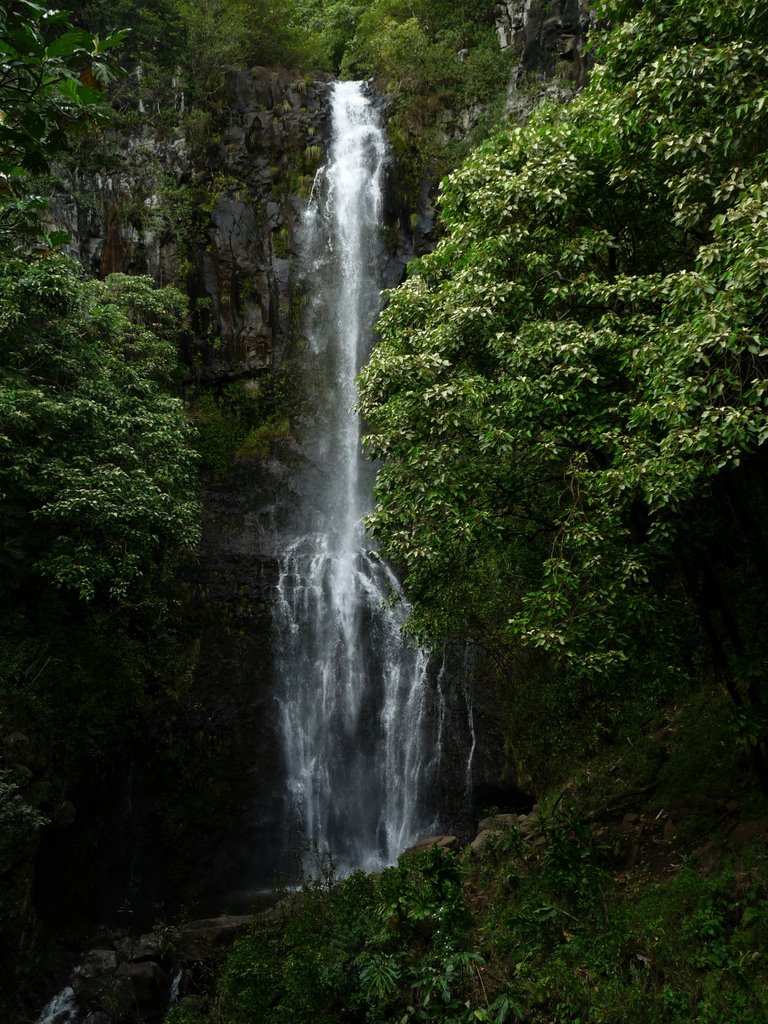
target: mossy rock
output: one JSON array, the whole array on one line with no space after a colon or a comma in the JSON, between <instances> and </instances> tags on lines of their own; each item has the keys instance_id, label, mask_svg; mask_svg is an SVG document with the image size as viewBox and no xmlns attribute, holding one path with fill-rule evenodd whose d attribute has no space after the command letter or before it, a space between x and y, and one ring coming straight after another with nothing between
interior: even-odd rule
<instances>
[{"instance_id":1,"label":"mossy rock","mask_svg":"<svg viewBox=\"0 0 768 1024\"><path fill-rule=\"evenodd\" d=\"M290 422L286 419L269 421L253 429L244 440L235 453L235 459L252 458L264 459L268 457L271 443L275 440L287 436L290 430Z\"/></svg>"}]
</instances>

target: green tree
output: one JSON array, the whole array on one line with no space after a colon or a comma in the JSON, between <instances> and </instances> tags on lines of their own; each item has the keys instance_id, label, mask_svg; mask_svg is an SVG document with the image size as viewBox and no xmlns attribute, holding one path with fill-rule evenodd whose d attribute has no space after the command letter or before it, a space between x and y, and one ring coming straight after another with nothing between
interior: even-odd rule
<instances>
[{"instance_id":1,"label":"green tree","mask_svg":"<svg viewBox=\"0 0 768 1024\"><path fill-rule=\"evenodd\" d=\"M182 558L193 552L200 532L194 455L190 446L192 432L179 397L175 396L176 341L185 315L183 297L172 289L155 292L147 279L114 276L106 282L81 281L63 257L0 260L0 500L2 624L0 647L0 716L5 728L32 729L66 760L102 754L110 732L125 711L152 682L167 654L155 650L154 636L163 636L169 657L173 651L167 587Z\"/></svg>"},{"instance_id":2,"label":"green tree","mask_svg":"<svg viewBox=\"0 0 768 1024\"><path fill-rule=\"evenodd\" d=\"M320 37L330 66L336 69L340 67L346 50L354 36L359 20L369 5L363 0L297 0L297 7L300 18L310 31Z\"/></svg>"},{"instance_id":3,"label":"green tree","mask_svg":"<svg viewBox=\"0 0 768 1024\"><path fill-rule=\"evenodd\" d=\"M447 181L440 201L447 235L394 294L380 322L382 340L361 378L361 407L371 426L369 452L384 461L372 525L393 560L403 565L416 609L415 628L435 636L472 627L466 584L485 580L476 628L496 641L544 649L572 676L588 680L630 673L658 676L680 668L693 614L709 643L714 669L741 709L757 764L765 726L761 680L768 651L753 624L765 609L766 489L761 479L766 437L766 151L768 23L761 5L745 1L723 6L680 0L676 3L603 3L598 11L611 28L590 86L570 106L542 109L527 127L506 132L487 144Z\"/></svg>"},{"instance_id":4,"label":"green tree","mask_svg":"<svg viewBox=\"0 0 768 1024\"><path fill-rule=\"evenodd\" d=\"M183 62L194 94L204 102L210 102L223 88L228 72L257 65L275 65L298 66L316 63L315 46L298 17L294 0L278 3L274 0L173 0L186 34Z\"/></svg>"},{"instance_id":5,"label":"green tree","mask_svg":"<svg viewBox=\"0 0 768 1024\"><path fill-rule=\"evenodd\" d=\"M193 552L199 532L196 461L190 449L191 432L178 391L176 352L186 304L175 290L155 291L147 279L115 276L105 282L83 281L72 264L61 256L0 257L0 732L21 734L34 752L34 775L10 758L11 779L28 807L26 833L18 828L18 814L0 822L0 947L0 1011L8 1017L36 939L32 893L37 827L65 799L84 772L92 778L139 733L146 743L162 712L164 688L179 669L179 629L174 588L180 560Z\"/></svg>"},{"instance_id":6,"label":"green tree","mask_svg":"<svg viewBox=\"0 0 768 1024\"><path fill-rule=\"evenodd\" d=\"M145 0L139 4L132 0L82 0L77 9L77 21L98 35L106 35L114 31L129 29L130 33L126 38L124 50L130 60L138 58L143 62L157 60L176 66L184 48L184 31L175 0Z\"/></svg>"},{"instance_id":7,"label":"green tree","mask_svg":"<svg viewBox=\"0 0 768 1024\"><path fill-rule=\"evenodd\" d=\"M91 601L100 593L119 600L168 552L193 547L197 536L197 505L194 495L194 464L182 402L169 392L175 360L174 340L185 315L182 296L170 289L154 293L148 280L113 277L106 282L79 282L70 263L58 257L32 260L10 259L0 263L1 332L4 368L0 380L0 437L5 538L3 589L11 594L32 577L72 591L80 600Z\"/></svg>"},{"instance_id":8,"label":"green tree","mask_svg":"<svg viewBox=\"0 0 768 1024\"><path fill-rule=\"evenodd\" d=\"M68 12L49 9L29 0L21 0L15 6L0 5L0 196L0 231L4 234L19 230L29 219L30 213L44 205L41 199L30 196L26 175L48 170L51 160L67 146L67 140L72 131L99 120L107 114L101 91L119 70L108 52L123 42L125 32L113 32L102 39L83 29L74 27ZM32 216L32 230L36 229L36 219Z\"/></svg>"},{"instance_id":9,"label":"green tree","mask_svg":"<svg viewBox=\"0 0 768 1024\"><path fill-rule=\"evenodd\" d=\"M360 10L352 4L332 4L326 11L332 17L340 8L351 16L345 26L355 31L347 40L340 66L344 77L373 78L379 90L391 97L388 132L400 161L406 191L415 199L428 181L436 181L457 163L462 147L454 138L466 132L466 126L457 132L457 119L479 105L489 108L497 105L506 92L505 59L500 52L493 24L493 6L483 3L446 4L420 0L377 0Z\"/></svg>"}]
</instances>

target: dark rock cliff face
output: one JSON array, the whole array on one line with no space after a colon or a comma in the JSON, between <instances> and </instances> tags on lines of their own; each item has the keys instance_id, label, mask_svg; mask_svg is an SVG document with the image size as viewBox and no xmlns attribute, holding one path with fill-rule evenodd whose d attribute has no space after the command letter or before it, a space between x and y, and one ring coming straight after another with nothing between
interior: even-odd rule
<instances>
[{"instance_id":1,"label":"dark rock cliff face","mask_svg":"<svg viewBox=\"0 0 768 1024\"><path fill-rule=\"evenodd\" d=\"M295 254L295 228L322 154L325 82L308 83L283 72L261 69L251 72L238 72L230 77L227 96L228 124L223 128L216 161L217 173L230 180L215 197L208 230L209 246L194 253L188 284L198 340L206 327L221 341L218 351L199 341L196 354L203 376L226 377L251 374L274 365L288 336L292 295L291 262Z\"/></svg>"},{"instance_id":2,"label":"dark rock cliff face","mask_svg":"<svg viewBox=\"0 0 768 1024\"><path fill-rule=\"evenodd\" d=\"M217 381L255 375L274 365L287 338L291 305L291 262L295 253L294 230L322 157L326 80L308 81L286 71L258 68L231 74L223 101L225 112L217 124L209 114L194 112L181 119L182 96L164 102L177 108L180 127L170 127L150 111L140 116L137 125L102 142L98 156L106 171L73 170L65 192L54 201L54 219L71 234L70 252L97 276L115 272L147 273L161 286L174 282L190 295L193 339L185 356L196 379Z\"/></svg>"},{"instance_id":3,"label":"dark rock cliff face","mask_svg":"<svg viewBox=\"0 0 768 1024\"><path fill-rule=\"evenodd\" d=\"M277 869L284 812L275 703L271 686L273 663L272 606L279 569L274 544L274 520L281 503L291 496L288 474L289 453L285 450L266 460L240 460L218 486L207 489L201 558L190 574L192 630L198 639L191 702L187 701L186 733L205 737L216 753L209 764L217 792L211 794L218 807L208 806L198 817L199 831L195 834L197 890L227 893L251 886L269 886ZM210 830L211 821L218 821L219 829Z\"/></svg>"},{"instance_id":4,"label":"dark rock cliff face","mask_svg":"<svg viewBox=\"0 0 768 1024\"><path fill-rule=\"evenodd\" d=\"M591 61L587 48L587 39L591 24L591 0L503 0L495 6L496 29L502 50L509 50L517 56L517 63L511 74L508 88L507 109L512 118L524 121L543 98L564 101L585 84Z\"/></svg>"},{"instance_id":5,"label":"dark rock cliff face","mask_svg":"<svg viewBox=\"0 0 768 1024\"><path fill-rule=\"evenodd\" d=\"M495 11L498 36L502 50L511 49L518 54L521 67L527 71L537 72L551 78L562 60L575 64L578 73L583 66L585 44L590 25L590 12L591 0L506 0L497 4Z\"/></svg>"},{"instance_id":6,"label":"dark rock cliff face","mask_svg":"<svg viewBox=\"0 0 768 1024\"><path fill-rule=\"evenodd\" d=\"M185 891L225 893L271 881L284 811L272 684L272 606L277 578L276 527L291 507L296 453L289 437L272 443L268 457L240 457L223 478L209 483L204 494L204 534L200 557L183 580L193 655L193 672L160 755L152 747L131 751L125 761L126 777L80 797L81 818L104 821L101 843L100 867L71 892L89 892L95 914L113 911L124 901L144 908ZM142 117L137 129L114 137L106 170L79 169L53 208L56 220L72 234L71 251L92 273L149 273L158 285L176 283L190 296L191 330L185 355L190 378L212 387L273 371L299 352L301 292L296 273L299 223L326 143L326 80L309 81L282 70L255 69L230 76L219 124L187 113L184 131L152 116ZM483 672L465 672L455 651L448 659L445 708L452 725L446 738L439 809L447 827L464 836L472 835L479 804L510 808L516 792L504 769L501 727L493 695L480 685L473 705L473 680ZM399 283L409 256L420 250L433 224L425 190L424 208L412 219L399 198L394 164L386 175L385 215L391 235L400 241L386 268L386 286ZM49 913L62 919L73 912L72 900L59 899L63 875L77 871L83 836L61 834L43 846L40 866L48 881L41 898ZM172 102L180 116L185 100L177 94ZM521 30L535 32L531 14ZM522 61L534 60L524 46ZM509 45L521 46L519 32Z\"/></svg>"},{"instance_id":7,"label":"dark rock cliff face","mask_svg":"<svg viewBox=\"0 0 768 1024\"><path fill-rule=\"evenodd\" d=\"M204 532L199 559L181 580L193 668L170 715L140 747L134 739L115 752L115 763L76 785L70 794L79 812L72 828L45 831L38 857L36 900L44 920L63 922L86 912L98 920L128 912L147 915L155 905L211 891L227 894L246 884L271 883L282 813L272 694L271 611L277 572L271 523L291 499L286 474L291 458L289 441L278 456L237 459L224 478L209 482L203 492ZM181 116L182 96L173 97L178 127L170 127L156 111L142 115L138 127L102 139L92 162L98 171L79 166L53 204L54 217L71 235L70 251L93 273L149 273L160 287L174 282L190 296L192 328L185 353L190 378L212 387L258 376L280 365L288 348L295 303L295 231L323 153L326 81L308 81L281 70L256 69L230 77L221 123Z\"/></svg>"}]
</instances>

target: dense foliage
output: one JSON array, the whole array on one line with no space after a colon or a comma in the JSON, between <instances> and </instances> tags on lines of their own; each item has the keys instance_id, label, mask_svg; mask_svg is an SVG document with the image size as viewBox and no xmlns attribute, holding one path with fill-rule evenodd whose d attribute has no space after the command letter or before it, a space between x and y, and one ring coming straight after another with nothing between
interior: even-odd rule
<instances>
[{"instance_id":1,"label":"dense foliage","mask_svg":"<svg viewBox=\"0 0 768 1024\"><path fill-rule=\"evenodd\" d=\"M190 490L193 468L187 441L189 434L180 401L169 393L175 361L174 339L184 314L182 296L174 291L154 292L147 280L114 276L105 284L79 282L71 265L60 258L9 259L0 264L0 300L4 362L0 408L5 549L2 562L2 590L11 597L22 588L40 587L45 580L87 602L100 595L122 601L166 551L195 544L197 507Z\"/></svg>"},{"instance_id":2,"label":"dense foliage","mask_svg":"<svg viewBox=\"0 0 768 1024\"><path fill-rule=\"evenodd\" d=\"M34 853L35 828L52 815L84 773L104 764L152 721L154 696L178 669L179 641L173 578L180 558L194 549L199 532L194 457L189 445L191 433L175 383L176 339L183 316L183 298L171 289L156 293L147 279L115 276L105 282L83 281L67 259L47 255L0 259L0 526L1 530L0 713L4 761L14 770L8 781L15 791L25 829L0 823L0 873L3 879L1 944L32 940L29 894L24 891L25 859ZM10 999L16 987L11 975L24 961L12 947L3 956L3 991Z\"/></svg>"},{"instance_id":3,"label":"dense foliage","mask_svg":"<svg viewBox=\"0 0 768 1024\"><path fill-rule=\"evenodd\" d=\"M45 202L34 194L33 177L66 150L72 131L103 121L108 109L101 91L117 70L107 53L125 37L123 32L100 36L73 25L68 15L27 2L0 7L0 552L0 921L0 1013L7 1017L36 936L32 892L34 859L41 827L51 821L70 826L75 812L66 798L88 772L94 778L137 730L145 730L154 698L178 667L179 635L172 585L180 561L194 550L200 531L193 435L180 395L177 354L186 319L186 301L174 288L155 292L149 279L115 276L104 282L84 281L80 267L52 251L57 237L44 231Z\"/></svg>"},{"instance_id":4,"label":"dense foliage","mask_svg":"<svg viewBox=\"0 0 768 1024\"><path fill-rule=\"evenodd\" d=\"M679 0L674 4L607 2L599 6L600 20L611 25L600 52L602 62L584 93L569 105L541 109L526 127L507 130L480 149L444 185L440 203L447 235L391 297L379 326L382 340L361 378L361 408L370 425L369 452L384 462L372 526L390 556L405 567L418 632L435 637L469 629L501 650L509 644L546 650L572 678L672 679L690 667L697 629L710 643L715 671L734 699L758 760L765 727L760 689L767 650L755 626L765 605L766 271L768 22L762 5L746 1L724 5Z\"/></svg>"},{"instance_id":5,"label":"dense foliage","mask_svg":"<svg viewBox=\"0 0 768 1024\"><path fill-rule=\"evenodd\" d=\"M104 32L128 25L132 31L127 43L130 65L138 69L135 78L124 86L116 102L130 110L138 94L144 96L147 108L168 99L170 78L183 88L198 112L190 114L192 124L205 112L219 114L229 72L258 65L283 66L373 80L378 91L390 97L389 136L401 161L407 190L415 198L428 180L435 181L454 166L473 138L480 137L498 117L506 90L506 60L497 46L492 2L472 0L452 4L427 0L379 0L363 3L355 0L146 0L140 5L85 0L78 18L92 30Z\"/></svg>"},{"instance_id":6,"label":"dense foliage","mask_svg":"<svg viewBox=\"0 0 768 1024\"><path fill-rule=\"evenodd\" d=\"M326 864L319 878L306 884L300 892L286 897L247 938L237 945L221 976L215 1017L228 1024L250 1020L284 1024L300 1021L334 1024L341 1020L358 1021L418 1020L449 1021L468 1020L467 1001L474 993L479 955L471 949L470 920L458 862L454 856L436 848L414 856L376 878L358 872L339 884ZM211 1017L182 1007L169 1018L176 1024L200 1024ZM490 1019L479 1012L473 1019Z\"/></svg>"},{"instance_id":7,"label":"dense foliage","mask_svg":"<svg viewBox=\"0 0 768 1024\"><path fill-rule=\"evenodd\" d=\"M148 280L114 277L105 283L81 281L67 260L45 257L30 260L6 259L0 265L2 372L0 376L0 413L3 630L0 651L0 720L4 730L30 732L40 753L58 770L106 753L116 730L125 734L125 717L155 682L162 665L173 656L172 601L162 587L180 557L194 547L199 531L190 430L179 398L172 395L181 296L172 291L154 292Z\"/></svg>"},{"instance_id":8,"label":"dense foliage","mask_svg":"<svg viewBox=\"0 0 768 1024\"><path fill-rule=\"evenodd\" d=\"M302 31L298 0L204 0L196 4L187 0L147 0L139 5L126 1L85 0L79 9L79 18L85 24L101 32L127 27L132 31L127 45L131 60L153 60L176 67L181 65L190 77L193 88L204 98L207 89L219 89L228 71L257 64L299 64L310 58L315 48L306 32Z\"/></svg>"},{"instance_id":9,"label":"dense foliage","mask_svg":"<svg viewBox=\"0 0 768 1024\"><path fill-rule=\"evenodd\" d=\"M109 52L124 40L125 32L114 32L101 38L73 25L67 11L51 10L27 0L15 8L0 5L0 231L0 241L7 242L7 234L21 230L40 231L36 214L43 202L30 193L25 178L29 173L47 170L52 158L66 148L68 138L76 129L93 124L105 116L102 89L119 71Z\"/></svg>"},{"instance_id":10,"label":"dense foliage","mask_svg":"<svg viewBox=\"0 0 768 1024\"><path fill-rule=\"evenodd\" d=\"M376 878L357 874L339 882L326 873L268 910L230 955L210 997L186 1000L169 1016L172 1024L330 1022L409 1024L418 1021L553 1024L759 1024L768 1010L768 978L763 950L768 926L764 819L736 824L717 795L740 796L733 804L755 807L756 797L729 746L717 694L674 720L674 741L665 730L624 753L622 768L616 773L615 752L570 782L568 794L551 795L530 815L491 818L481 839L458 855L438 849L409 855Z\"/></svg>"}]
</instances>

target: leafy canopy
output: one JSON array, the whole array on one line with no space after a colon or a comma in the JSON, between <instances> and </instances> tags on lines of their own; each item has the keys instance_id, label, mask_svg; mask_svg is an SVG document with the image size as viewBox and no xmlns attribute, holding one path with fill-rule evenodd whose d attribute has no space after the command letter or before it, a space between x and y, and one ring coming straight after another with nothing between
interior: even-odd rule
<instances>
[{"instance_id":1,"label":"leafy canopy","mask_svg":"<svg viewBox=\"0 0 768 1024\"><path fill-rule=\"evenodd\" d=\"M6 232L23 224L25 211L42 205L42 201L29 196L24 181L26 174L47 171L52 159L67 146L67 136L72 130L99 120L106 115L102 89L120 71L109 52L123 42L126 32L118 31L101 38L73 25L68 11L50 9L28 0L19 0L13 5L0 5L0 231Z\"/></svg>"},{"instance_id":2,"label":"leafy canopy","mask_svg":"<svg viewBox=\"0 0 768 1024\"><path fill-rule=\"evenodd\" d=\"M8 596L37 576L90 601L100 593L122 601L137 581L171 551L193 547L197 537L197 503L194 496L194 460L188 444L190 433L180 400L170 393L175 363L174 339L185 314L181 295L173 290L154 291L146 279L113 276L106 282L79 282L67 260L57 257L0 262L0 339L3 369L0 375L0 476L4 533L2 588Z\"/></svg>"},{"instance_id":3,"label":"leafy canopy","mask_svg":"<svg viewBox=\"0 0 768 1024\"><path fill-rule=\"evenodd\" d=\"M763 5L745 0L727 3L602 2L596 16L613 27L602 37L601 62L585 92L568 106L542 108L526 127L507 130L484 146L444 183L441 207L446 233L434 253L414 263L408 283L393 292L379 324L381 341L360 379L361 408L370 425L369 452L383 461L371 525L390 557L405 567L416 631L435 636L474 629L498 640L545 648L585 677L641 657L655 641L683 642L681 602L694 601L726 528L719 494L728 475L762 454L766 438L766 329L768 246L768 19Z\"/></svg>"}]
</instances>

